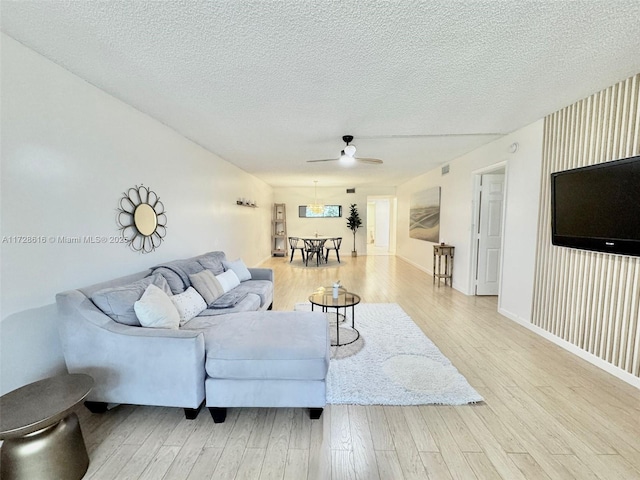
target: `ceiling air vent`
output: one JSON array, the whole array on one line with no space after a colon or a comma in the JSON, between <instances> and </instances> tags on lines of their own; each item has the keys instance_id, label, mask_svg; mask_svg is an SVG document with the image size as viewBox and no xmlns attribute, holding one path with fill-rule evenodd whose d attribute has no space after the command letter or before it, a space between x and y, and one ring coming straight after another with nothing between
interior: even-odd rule
<instances>
[{"instance_id":1,"label":"ceiling air vent","mask_svg":"<svg viewBox=\"0 0 640 480\"><path fill-rule=\"evenodd\" d=\"M356 191L356 189L354 188L347 188L346 191L347 194L354 194Z\"/></svg>"},{"instance_id":2,"label":"ceiling air vent","mask_svg":"<svg viewBox=\"0 0 640 480\"><path fill-rule=\"evenodd\" d=\"M449 172L450 167L449 165L445 165L441 167L441 174L444 175L448 174Z\"/></svg>"}]
</instances>

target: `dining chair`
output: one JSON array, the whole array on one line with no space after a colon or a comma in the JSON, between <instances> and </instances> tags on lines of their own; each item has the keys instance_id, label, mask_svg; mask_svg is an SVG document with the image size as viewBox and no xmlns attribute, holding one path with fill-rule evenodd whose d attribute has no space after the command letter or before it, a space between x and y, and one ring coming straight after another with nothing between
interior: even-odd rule
<instances>
[{"instance_id":1,"label":"dining chair","mask_svg":"<svg viewBox=\"0 0 640 480\"><path fill-rule=\"evenodd\" d=\"M308 266L308 262L315 254L316 260L316 264L318 267L320 263L324 261L324 245L327 239L304 239L305 249L306 258L305 265Z\"/></svg>"},{"instance_id":2,"label":"dining chair","mask_svg":"<svg viewBox=\"0 0 640 480\"><path fill-rule=\"evenodd\" d=\"M342 237L337 237L331 239L333 246L325 246L326 252L325 257L325 261L329 262L328 261L328 257L330 250L335 250L338 262L340 263L339 250L341 245L342 239Z\"/></svg>"},{"instance_id":3,"label":"dining chair","mask_svg":"<svg viewBox=\"0 0 640 480\"><path fill-rule=\"evenodd\" d=\"M299 249L301 253L303 262L305 262L305 248L304 243L300 244L300 239L297 237L289 237L289 241L291 252L290 264L292 261L294 256L295 250Z\"/></svg>"}]
</instances>

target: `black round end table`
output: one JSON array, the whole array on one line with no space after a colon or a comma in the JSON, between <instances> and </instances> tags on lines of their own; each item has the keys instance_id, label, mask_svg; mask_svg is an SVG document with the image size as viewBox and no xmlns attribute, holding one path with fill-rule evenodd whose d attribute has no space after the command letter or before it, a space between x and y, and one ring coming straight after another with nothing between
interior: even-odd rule
<instances>
[{"instance_id":1,"label":"black round end table","mask_svg":"<svg viewBox=\"0 0 640 480\"><path fill-rule=\"evenodd\" d=\"M336 323L336 343L331 343L332 346L343 346L351 344L360 338L360 332L355 328L355 306L362 300L358 295L347 291L341 287L335 299L332 294L332 287L321 287L308 297L313 311L315 306L320 306L323 313L330 313L330 309L335 309ZM340 342L340 318L346 319L347 308L351 307L351 328L356 334L355 338L343 343ZM339 313L342 308L345 314Z\"/></svg>"}]
</instances>

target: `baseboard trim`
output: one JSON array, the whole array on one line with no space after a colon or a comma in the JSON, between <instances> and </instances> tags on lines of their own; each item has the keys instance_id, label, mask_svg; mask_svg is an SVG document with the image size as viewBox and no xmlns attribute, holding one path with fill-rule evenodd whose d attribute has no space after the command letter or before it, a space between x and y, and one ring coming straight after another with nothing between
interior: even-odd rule
<instances>
[{"instance_id":1,"label":"baseboard trim","mask_svg":"<svg viewBox=\"0 0 640 480\"><path fill-rule=\"evenodd\" d=\"M398 257L410 264L416 268L426 273L431 276L433 276L433 272L425 267L416 263L409 259L401 255L397 254L396 253L396 257ZM469 296L472 294L462 289L457 283L453 283L452 288L465 295Z\"/></svg>"},{"instance_id":2,"label":"baseboard trim","mask_svg":"<svg viewBox=\"0 0 640 480\"><path fill-rule=\"evenodd\" d=\"M396 256L420 270L428 274L429 275L433 276L433 271L429 270L421 265L414 262L406 257L402 255L396 254Z\"/></svg>"},{"instance_id":3,"label":"baseboard trim","mask_svg":"<svg viewBox=\"0 0 640 480\"><path fill-rule=\"evenodd\" d=\"M550 341L579 357L636 388L640 389L640 378L639 378L620 368L605 361L600 358L557 336L533 324L502 308L498 308L498 313L515 322L544 338Z\"/></svg>"},{"instance_id":4,"label":"baseboard trim","mask_svg":"<svg viewBox=\"0 0 640 480\"><path fill-rule=\"evenodd\" d=\"M264 259L260 261L255 265L253 266L257 268L257 267L271 258L273 258L273 255L270 255L264 258ZM288 256L284 256L285 259Z\"/></svg>"}]
</instances>

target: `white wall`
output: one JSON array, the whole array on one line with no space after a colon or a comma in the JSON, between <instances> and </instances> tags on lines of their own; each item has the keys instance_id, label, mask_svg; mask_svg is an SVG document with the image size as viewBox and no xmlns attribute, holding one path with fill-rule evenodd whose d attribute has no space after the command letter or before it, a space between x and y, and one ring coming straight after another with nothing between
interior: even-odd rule
<instances>
[{"instance_id":1,"label":"white wall","mask_svg":"<svg viewBox=\"0 0 640 480\"><path fill-rule=\"evenodd\" d=\"M410 196L415 192L437 186L441 186L440 240L455 246L455 256L453 278L453 287L467 294L472 294L469 286L472 273L470 262L471 254L471 233L473 205L473 180L476 173L489 166L502 162L507 162L507 183L505 224L500 302L499 307L519 317L530 319L535 259L535 240L537 232L537 217L539 198L542 147L543 119L464 155L450 163L450 173L442 176L439 167L398 187L398 211L397 254L427 272L432 274L433 256L433 243L409 238L409 214ZM509 153L509 147L514 142L520 143L517 153Z\"/></svg>"},{"instance_id":2,"label":"white wall","mask_svg":"<svg viewBox=\"0 0 640 480\"><path fill-rule=\"evenodd\" d=\"M298 218L298 206L313 203L314 199L314 186L310 187L282 187L274 189L274 201L278 203L285 203L287 212L287 236L302 236L318 234L324 236L343 236L341 251L343 255L350 252L353 248L353 234L347 227L347 218L350 214L350 205L354 202L357 206L359 215L362 221L362 226L357 231L355 245L359 255L366 255L367 219L367 195L395 195L395 187L364 187L356 188L356 194L347 194L345 187L317 187L317 195L318 201L324 204L342 205L342 218Z\"/></svg>"},{"instance_id":3,"label":"white wall","mask_svg":"<svg viewBox=\"0 0 640 480\"><path fill-rule=\"evenodd\" d=\"M544 119L513 133L513 141L519 142L519 150L514 154L510 154L507 164L506 181L506 208L504 220L504 229L501 278L498 310L504 315L529 322L532 317L533 294L535 274L536 248L542 165L542 142Z\"/></svg>"},{"instance_id":4,"label":"white wall","mask_svg":"<svg viewBox=\"0 0 640 480\"><path fill-rule=\"evenodd\" d=\"M1 243L0 394L64 369L56 327L55 294L64 290L87 285L141 270L163 261L190 256L213 250L224 250L230 258L242 257L248 265L255 265L270 255L270 224L273 195L271 187L200 147L169 128L96 88L3 34L2 38L1 171L2 238L19 235L51 237L66 236L117 236L116 211L121 193L135 185L144 184L156 192L164 203L167 213L167 236L157 251L146 255L135 253L122 244ZM255 198L260 208L253 209L234 205L238 197Z\"/></svg>"}]
</instances>

